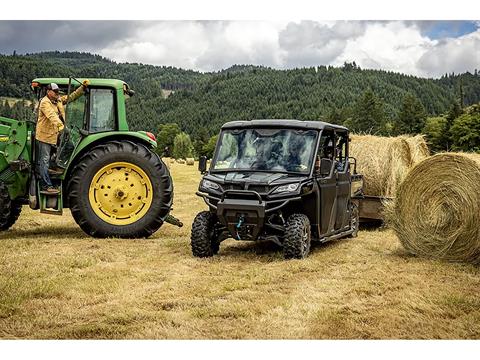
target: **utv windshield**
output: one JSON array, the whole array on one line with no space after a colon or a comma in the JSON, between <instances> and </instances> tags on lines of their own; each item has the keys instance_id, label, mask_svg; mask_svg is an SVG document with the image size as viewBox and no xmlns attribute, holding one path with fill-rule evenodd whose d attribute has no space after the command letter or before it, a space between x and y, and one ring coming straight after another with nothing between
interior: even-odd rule
<instances>
[{"instance_id":1,"label":"utv windshield","mask_svg":"<svg viewBox=\"0 0 480 360\"><path fill-rule=\"evenodd\" d=\"M212 164L212 171L251 171L309 173L313 162L316 140L318 131L312 130L289 129L234 129L222 131L219 146Z\"/></svg>"}]
</instances>

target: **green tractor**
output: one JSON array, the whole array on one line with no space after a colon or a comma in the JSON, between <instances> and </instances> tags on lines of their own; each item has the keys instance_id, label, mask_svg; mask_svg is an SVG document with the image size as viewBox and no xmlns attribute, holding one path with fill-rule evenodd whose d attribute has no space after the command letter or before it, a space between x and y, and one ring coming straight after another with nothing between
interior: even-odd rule
<instances>
[{"instance_id":1,"label":"green tractor","mask_svg":"<svg viewBox=\"0 0 480 360\"><path fill-rule=\"evenodd\" d=\"M96 237L113 237L128 238L147 237L159 229L165 221L181 227L182 223L169 214L173 200L173 184L168 168L155 152L156 142L154 134L143 131L129 131L124 101L134 93L124 81L110 79L90 79L90 84L81 97L67 104L65 111L65 130L61 132L56 149L50 160L50 166L57 169L50 177L54 186L60 190L58 194L44 194L40 189L36 164L38 151L35 145L35 134L36 122L0 117L0 232L9 229L18 218L24 204L42 213L62 215L64 208L70 208L72 216L86 234ZM82 81L72 78L40 78L32 80L32 88L38 101L45 95L48 84L56 83L64 94L70 95L76 87L80 86Z\"/></svg>"}]
</instances>

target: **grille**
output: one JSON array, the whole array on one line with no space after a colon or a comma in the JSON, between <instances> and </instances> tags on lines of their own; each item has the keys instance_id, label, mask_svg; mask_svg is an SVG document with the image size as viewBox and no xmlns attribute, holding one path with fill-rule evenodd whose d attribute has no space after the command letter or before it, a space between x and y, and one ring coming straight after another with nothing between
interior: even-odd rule
<instances>
[{"instance_id":1,"label":"grille","mask_svg":"<svg viewBox=\"0 0 480 360\"><path fill-rule=\"evenodd\" d=\"M16 174L9 168L6 169L0 173L0 180L4 182L7 182L10 178L14 176Z\"/></svg>"}]
</instances>

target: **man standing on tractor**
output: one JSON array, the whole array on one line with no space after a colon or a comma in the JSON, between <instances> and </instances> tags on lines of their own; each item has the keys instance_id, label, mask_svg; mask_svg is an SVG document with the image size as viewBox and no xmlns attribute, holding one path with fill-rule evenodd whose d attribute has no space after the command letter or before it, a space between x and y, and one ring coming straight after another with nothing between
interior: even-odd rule
<instances>
[{"instance_id":1,"label":"man standing on tractor","mask_svg":"<svg viewBox=\"0 0 480 360\"><path fill-rule=\"evenodd\" d=\"M36 139L38 155L37 169L40 179L40 184L41 192L47 194L58 194L59 190L53 187L49 174L49 165L52 148L57 145L58 135L64 129L65 113L64 105L77 99L83 94L89 83L89 80L84 80L81 86L71 94L60 96L58 84L54 83L47 85L47 94L40 101L39 111L36 129ZM61 174L61 171L50 169L50 173Z\"/></svg>"}]
</instances>

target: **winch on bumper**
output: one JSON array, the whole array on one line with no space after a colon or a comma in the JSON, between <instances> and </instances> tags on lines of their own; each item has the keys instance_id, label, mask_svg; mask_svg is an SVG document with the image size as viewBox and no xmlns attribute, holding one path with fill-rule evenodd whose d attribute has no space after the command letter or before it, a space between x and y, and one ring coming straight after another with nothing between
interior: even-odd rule
<instances>
[{"instance_id":1,"label":"winch on bumper","mask_svg":"<svg viewBox=\"0 0 480 360\"><path fill-rule=\"evenodd\" d=\"M265 202L257 192L245 190L243 191L235 191L227 190L222 195L217 205L217 215L220 221L228 230L231 235L238 240L242 239L247 240L255 240L258 236L263 227L265 215ZM252 195L257 199L242 199L227 197L234 194L246 196Z\"/></svg>"}]
</instances>

